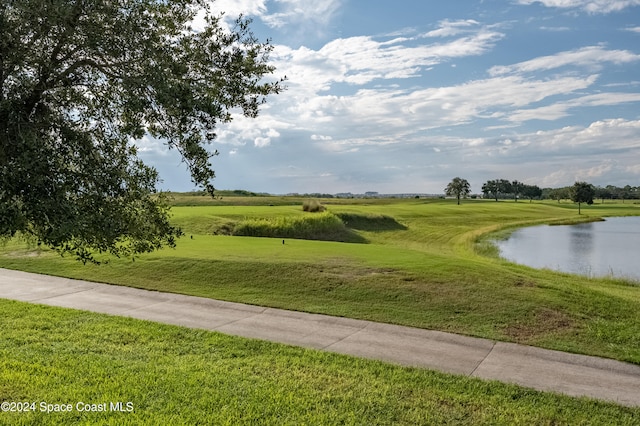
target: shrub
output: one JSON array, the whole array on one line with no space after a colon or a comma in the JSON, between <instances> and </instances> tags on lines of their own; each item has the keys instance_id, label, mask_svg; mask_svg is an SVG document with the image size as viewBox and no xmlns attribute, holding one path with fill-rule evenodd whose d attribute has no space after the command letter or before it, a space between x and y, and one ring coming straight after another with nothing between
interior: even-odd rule
<instances>
[{"instance_id":1,"label":"shrub","mask_svg":"<svg viewBox=\"0 0 640 426\"><path fill-rule=\"evenodd\" d=\"M309 200L305 200L303 203L303 211L308 212L324 212L326 209L320 202L316 200L311 199Z\"/></svg>"},{"instance_id":2,"label":"shrub","mask_svg":"<svg viewBox=\"0 0 640 426\"><path fill-rule=\"evenodd\" d=\"M233 231L233 235L240 236L304 239L313 240L338 241L353 242L366 242L363 238L354 233L347 228L340 218L329 212L324 212L318 215L300 216L286 216L268 219L248 219L238 224Z\"/></svg>"}]
</instances>

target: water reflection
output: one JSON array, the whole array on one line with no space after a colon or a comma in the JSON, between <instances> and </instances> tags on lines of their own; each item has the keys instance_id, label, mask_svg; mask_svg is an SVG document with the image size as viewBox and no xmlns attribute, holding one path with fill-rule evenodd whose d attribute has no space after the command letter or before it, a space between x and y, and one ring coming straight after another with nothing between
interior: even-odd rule
<instances>
[{"instance_id":1,"label":"water reflection","mask_svg":"<svg viewBox=\"0 0 640 426\"><path fill-rule=\"evenodd\" d=\"M640 280L640 217L624 217L622 218L610 218L603 222L596 222L567 226L538 226L520 229L512 234L508 240L496 242L503 258L537 268L546 268L592 276L606 276L623 277Z\"/></svg>"},{"instance_id":2,"label":"water reflection","mask_svg":"<svg viewBox=\"0 0 640 426\"><path fill-rule=\"evenodd\" d=\"M594 240L593 223L587 223L569 226L569 252L568 250L569 261L574 267L575 271L582 274L590 275L591 265L593 263L594 253Z\"/></svg>"}]
</instances>

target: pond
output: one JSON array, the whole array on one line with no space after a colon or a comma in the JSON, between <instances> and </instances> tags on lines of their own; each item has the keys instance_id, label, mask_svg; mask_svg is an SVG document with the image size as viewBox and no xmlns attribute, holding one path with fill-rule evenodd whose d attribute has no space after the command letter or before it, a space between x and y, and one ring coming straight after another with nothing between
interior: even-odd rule
<instances>
[{"instance_id":1,"label":"pond","mask_svg":"<svg viewBox=\"0 0 640 426\"><path fill-rule=\"evenodd\" d=\"M640 216L607 218L604 222L595 222L572 225L549 226L545 225L522 228L511 234L508 239L494 242L499 249L502 257L513 262L537 268L545 268L593 277L604 276L640 281Z\"/></svg>"}]
</instances>

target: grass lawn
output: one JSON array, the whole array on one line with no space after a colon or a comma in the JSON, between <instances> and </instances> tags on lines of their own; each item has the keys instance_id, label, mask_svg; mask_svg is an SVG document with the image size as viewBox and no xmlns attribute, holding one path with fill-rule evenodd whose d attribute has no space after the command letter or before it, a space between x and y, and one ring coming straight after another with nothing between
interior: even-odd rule
<instances>
[{"instance_id":1,"label":"grass lawn","mask_svg":"<svg viewBox=\"0 0 640 426\"><path fill-rule=\"evenodd\" d=\"M0 401L34 402L36 412L0 412L0 424L167 424L509 424L639 424L640 409L528 390L515 386L403 367L345 356L143 321L4 300L0 299L0 331ZM46 413L41 411L42 404L71 404L72 411ZM132 412L109 412L110 404L119 401ZM78 405L99 408L104 404L108 412L79 412Z\"/></svg>"},{"instance_id":2,"label":"grass lawn","mask_svg":"<svg viewBox=\"0 0 640 426\"><path fill-rule=\"evenodd\" d=\"M491 255L491 247L481 240L487 233L535 223L573 221L579 216L571 203L548 203L468 201L459 206L446 200L324 200L329 212L344 218L351 230L368 243L364 244L288 239L234 237L212 234L248 219L282 222L281 218L302 218L313 214L301 212L302 200L278 198L271 204L269 197L245 197L235 205L228 199L203 206L207 198L193 197L200 205L173 207L174 222L183 228L187 236L179 241L178 247L138 257L133 263L130 259L116 259L105 265L86 265L13 241L5 245L0 256L0 266L30 271L281 308L343 316L440 330L640 363L640 286L623 280L593 279L512 264ZM581 220L603 216L640 214L640 206L628 203L595 205L583 209Z\"/></svg>"}]
</instances>

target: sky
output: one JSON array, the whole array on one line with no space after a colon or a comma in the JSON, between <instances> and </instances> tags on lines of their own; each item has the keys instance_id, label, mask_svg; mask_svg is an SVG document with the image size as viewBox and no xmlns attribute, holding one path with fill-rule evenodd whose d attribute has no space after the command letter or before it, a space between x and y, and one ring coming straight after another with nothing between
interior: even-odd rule
<instances>
[{"instance_id":1,"label":"sky","mask_svg":"<svg viewBox=\"0 0 640 426\"><path fill-rule=\"evenodd\" d=\"M269 97L255 120L238 115L230 124L222 126L211 148L220 152L212 161L217 176L213 185L220 189L239 189L276 194L321 192L440 193L456 175L470 181L472 193L479 193L486 180L502 178L545 187L568 186L579 180L597 185L640 186L640 0L487 0L483 1L365 0L216 0L212 6L230 19L241 13L253 19L251 27L260 40L270 39L275 48L269 59L276 68L273 77L287 77L285 92ZM162 142L147 137L138 143L140 157L160 172L162 190L188 191L196 189L178 155Z\"/></svg>"}]
</instances>

